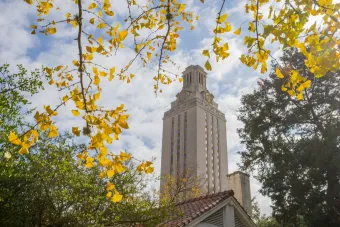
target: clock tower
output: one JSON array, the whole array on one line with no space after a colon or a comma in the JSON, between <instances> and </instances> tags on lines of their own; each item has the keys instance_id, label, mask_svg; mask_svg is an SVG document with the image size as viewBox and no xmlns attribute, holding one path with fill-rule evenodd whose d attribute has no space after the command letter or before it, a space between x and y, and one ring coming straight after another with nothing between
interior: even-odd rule
<instances>
[{"instance_id":1,"label":"clock tower","mask_svg":"<svg viewBox=\"0 0 340 227\"><path fill-rule=\"evenodd\" d=\"M228 167L227 152L226 129L226 121L225 116L218 108L218 104L214 102L214 96L208 90L206 84L207 74L202 67L195 65L191 65L184 70L183 75L183 88L176 96L176 100L171 103L171 109L165 112L163 120L162 154L161 165L161 190L167 175L178 176L185 176L186 171L193 168L198 179L202 179L202 183L199 190L203 193L214 193L227 190L227 181Z\"/></svg>"}]
</instances>

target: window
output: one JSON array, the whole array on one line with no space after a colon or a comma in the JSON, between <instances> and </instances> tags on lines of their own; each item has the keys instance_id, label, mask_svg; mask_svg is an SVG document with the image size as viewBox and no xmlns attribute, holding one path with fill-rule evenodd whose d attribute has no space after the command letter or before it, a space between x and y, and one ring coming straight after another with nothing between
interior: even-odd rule
<instances>
[{"instance_id":1,"label":"window","mask_svg":"<svg viewBox=\"0 0 340 227\"><path fill-rule=\"evenodd\" d=\"M187 162L186 164L187 160L186 161L187 153L187 112L185 112L184 115L184 166L183 168L184 178L185 176L187 165L186 167Z\"/></svg>"},{"instance_id":2,"label":"window","mask_svg":"<svg viewBox=\"0 0 340 227\"><path fill-rule=\"evenodd\" d=\"M173 157L174 141L174 116L172 119L171 137L171 154L170 163L171 161L170 168L170 175L173 175Z\"/></svg>"},{"instance_id":3,"label":"window","mask_svg":"<svg viewBox=\"0 0 340 227\"><path fill-rule=\"evenodd\" d=\"M207 188L209 193L209 182L210 184L209 180L208 165L208 158L209 156L208 151L209 153L208 148L208 122L207 113L205 113L205 142L206 146L205 144L206 156L206 172Z\"/></svg>"},{"instance_id":4,"label":"window","mask_svg":"<svg viewBox=\"0 0 340 227\"><path fill-rule=\"evenodd\" d=\"M215 189L215 183L214 170L215 166L214 163L215 159L214 155L215 157L214 150L214 136L213 138L214 122L213 117L211 114L210 119L210 130L211 136L210 140L211 144L211 166L212 180L211 178L212 190L214 193Z\"/></svg>"},{"instance_id":5,"label":"window","mask_svg":"<svg viewBox=\"0 0 340 227\"><path fill-rule=\"evenodd\" d=\"M180 129L181 117L182 116L178 115L178 127L177 142L177 174L179 173L180 167Z\"/></svg>"}]
</instances>

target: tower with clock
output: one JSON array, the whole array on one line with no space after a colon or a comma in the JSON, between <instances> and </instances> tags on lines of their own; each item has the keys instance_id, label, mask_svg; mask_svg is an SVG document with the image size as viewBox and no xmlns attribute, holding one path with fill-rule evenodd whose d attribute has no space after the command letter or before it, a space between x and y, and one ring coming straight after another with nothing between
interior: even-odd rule
<instances>
[{"instance_id":1,"label":"tower with clock","mask_svg":"<svg viewBox=\"0 0 340 227\"><path fill-rule=\"evenodd\" d=\"M214 102L214 97L207 88L206 84L207 74L202 67L195 65L191 65L184 70L183 75L183 85L182 89L176 96L176 100L171 103L171 109L165 112L163 120L162 155L161 164L161 175L184 176L187 171L194 168L198 179L204 180L199 191L203 193L216 193L222 191L227 190L227 180L228 168L227 151L226 128L226 121L225 116L218 108L218 104ZM161 178L161 189L165 182L165 178Z\"/></svg>"}]
</instances>

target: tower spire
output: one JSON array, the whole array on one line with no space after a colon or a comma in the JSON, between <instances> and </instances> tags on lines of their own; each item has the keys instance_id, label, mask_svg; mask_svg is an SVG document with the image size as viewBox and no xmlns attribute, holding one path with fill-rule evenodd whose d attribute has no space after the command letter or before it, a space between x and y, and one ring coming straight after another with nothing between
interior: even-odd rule
<instances>
[{"instance_id":1,"label":"tower spire","mask_svg":"<svg viewBox=\"0 0 340 227\"><path fill-rule=\"evenodd\" d=\"M197 65L191 65L187 67L183 73L183 89L188 88L193 88L201 90L205 90L206 88L206 78L207 74L201 66Z\"/></svg>"}]
</instances>

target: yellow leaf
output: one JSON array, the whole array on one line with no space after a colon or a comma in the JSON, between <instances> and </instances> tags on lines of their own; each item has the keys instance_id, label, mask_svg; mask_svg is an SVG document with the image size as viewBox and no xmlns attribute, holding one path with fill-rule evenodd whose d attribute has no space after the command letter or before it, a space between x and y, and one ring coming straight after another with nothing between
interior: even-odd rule
<instances>
[{"instance_id":1,"label":"yellow leaf","mask_svg":"<svg viewBox=\"0 0 340 227\"><path fill-rule=\"evenodd\" d=\"M125 160L130 160L131 158L131 154L127 154L127 153L121 151L120 154L120 158L123 163Z\"/></svg>"},{"instance_id":2,"label":"yellow leaf","mask_svg":"<svg viewBox=\"0 0 340 227\"><path fill-rule=\"evenodd\" d=\"M124 104L121 104L120 106L115 109L118 111L120 111L124 109Z\"/></svg>"},{"instance_id":3,"label":"yellow leaf","mask_svg":"<svg viewBox=\"0 0 340 227\"><path fill-rule=\"evenodd\" d=\"M91 3L88 8L90 10L96 8L98 6L94 3Z\"/></svg>"},{"instance_id":4,"label":"yellow leaf","mask_svg":"<svg viewBox=\"0 0 340 227\"><path fill-rule=\"evenodd\" d=\"M51 68L45 67L44 70L49 76L52 76L53 69Z\"/></svg>"},{"instance_id":5,"label":"yellow leaf","mask_svg":"<svg viewBox=\"0 0 340 227\"><path fill-rule=\"evenodd\" d=\"M71 23L74 28L76 28L78 23L74 20L72 20Z\"/></svg>"},{"instance_id":6,"label":"yellow leaf","mask_svg":"<svg viewBox=\"0 0 340 227\"><path fill-rule=\"evenodd\" d=\"M53 125L50 127L50 130L48 136L49 138L53 138L57 136L58 136L57 128Z\"/></svg>"},{"instance_id":7,"label":"yellow leaf","mask_svg":"<svg viewBox=\"0 0 340 227\"><path fill-rule=\"evenodd\" d=\"M236 35L240 35L241 31L241 27L237 29L234 33Z\"/></svg>"},{"instance_id":8,"label":"yellow leaf","mask_svg":"<svg viewBox=\"0 0 340 227\"><path fill-rule=\"evenodd\" d=\"M264 61L261 67L261 73L265 73L267 70L267 66L265 62Z\"/></svg>"},{"instance_id":9,"label":"yellow leaf","mask_svg":"<svg viewBox=\"0 0 340 227\"><path fill-rule=\"evenodd\" d=\"M209 71L213 70L212 69L211 65L210 65L209 61L206 61L205 66L205 68Z\"/></svg>"},{"instance_id":10,"label":"yellow leaf","mask_svg":"<svg viewBox=\"0 0 340 227\"><path fill-rule=\"evenodd\" d=\"M86 46L86 50L91 53L93 52L92 49L92 47L88 46Z\"/></svg>"},{"instance_id":11,"label":"yellow leaf","mask_svg":"<svg viewBox=\"0 0 340 227\"><path fill-rule=\"evenodd\" d=\"M303 95L303 91L300 91L299 95L297 97L298 100L303 100L304 99Z\"/></svg>"},{"instance_id":12,"label":"yellow leaf","mask_svg":"<svg viewBox=\"0 0 340 227\"><path fill-rule=\"evenodd\" d=\"M179 4L178 11L179 12L185 11L183 10L186 8L186 4Z\"/></svg>"},{"instance_id":13,"label":"yellow leaf","mask_svg":"<svg viewBox=\"0 0 340 227\"><path fill-rule=\"evenodd\" d=\"M34 30L30 33L33 35L37 34L36 33L36 31Z\"/></svg>"},{"instance_id":14,"label":"yellow leaf","mask_svg":"<svg viewBox=\"0 0 340 227\"><path fill-rule=\"evenodd\" d=\"M11 157L11 155L7 150L4 155L4 156L6 159L10 159Z\"/></svg>"},{"instance_id":15,"label":"yellow leaf","mask_svg":"<svg viewBox=\"0 0 340 227\"><path fill-rule=\"evenodd\" d=\"M76 66L80 66L78 61L77 60L73 60L72 63Z\"/></svg>"},{"instance_id":16,"label":"yellow leaf","mask_svg":"<svg viewBox=\"0 0 340 227\"><path fill-rule=\"evenodd\" d=\"M72 133L76 135L76 136L80 136L80 131L78 127L72 127Z\"/></svg>"},{"instance_id":17,"label":"yellow leaf","mask_svg":"<svg viewBox=\"0 0 340 227\"><path fill-rule=\"evenodd\" d=\"M62 100L64 101L62 102L65 102L69 100L69 97L66 95L65 95Z\"/></svg>"},{"instance_id":18,"label":"yellow leaf","mask_svg":"<svg viewBox=\"0 0 340 227\"><path fill-rule=\"evenodd\" d=\"M218 18L218 23L222 23L227 19L228 15L229 14L224 14Z\"/></svg>"},{"instance_id":19,"label":"yellow leaf","mask_svg":"<svg viewBox=\"0 0 340 227\"><path fill-rule=\"evenodd\" d=\"M253 22L249 22L249 25L248 30L251 32L255 32L255 26Z\"/></svg>"},{"instance_id":20,"label":"yellow leaf","mask_svg":"<svg viewBox=\"0 0 340 227\"><path fill-rule=\"evenodd\" d=\"M147 57L149 61L150 61L150 60L152 56L153 55L149 52L147 52Z\"/></svg>"},{"instance_id":21,"label":"yellow leaf","mask_svg":"<svg viewBox=\"0 0 340 227\"><path fill-rule=\"evenodd\" d=\"M50 34L55 34L56 32L56 28L47 28L47 30L46 31Z\"/></svg>"},{"instance_id":22,"label":"yellow leaf","mask_svg":"<svg viewBox=\"0 0 340 227\"><path fill-rule=\"evenodd\" d=\"M95 75L94 78L94 84L97 85L100 83L100 79L99 76Z\"/></svg>"},{"instance_id":23,"label":"yellow leaf","mask_svg":"<svg viewBox=\"0 0 340 227\"><path fill-rule=\"evenodd\" d=\"M106 10L105 13L109 16L113 16L115 14L110 10Z\"/></svg>"},{"instance_id":24,"label":"yellow leaf","mask_svg":"<svg viewBox=\"0 0 340 227\"><path fill-rule=\"evenodd\" d=\"M108 178L110 178L115 174L114 170L108 170L107 173Z\"/></svg>"},{"instance_id":25,"label":"yellow leaf","mask_svg":"<svg viewBox=\"0 0 340 227\"><path fill-rule=\"evenodd\" d=\"M110 68L110 75L113 75L115 72L115 67L111 67L113 68Z\"/></svg>"},{"instance_id":26,"label":"yellow leaf","mask_svg":"<svg viewBox=\"0 0 340 227\"><path fill-rule=\"evenodd\" d=\"M182 83L183 79L184 78L179 78L179 82Z\"/></svg>"},{"instance_id":27,"label":"yellow leaf","mask_svg":"<svg viewBox=\"0 0 340 227\"><path fill-rule=\"evenodd\" d=\"M37 29L37 25L31 25L30 28L35 29Z\"/></svg>"},{"instance_id":28,"label":"yellow leaf","mask_svg":"<svg viewBox=\"0 0 340 227\"><path fill-rule=\"evenodd\" d=\"M287 93L292 96L295 96L297 94L292 90L288 90Z\"/></svg>"},{"instance_id":29,"label":"yellow leaf","mask_svg":"<svg viewBox=\"0 0 340 227\"><path fill-rule=\"evenodd\" d=\"M279 68L276 68L276 75L280 78L284 78L284 76L281 72Z\"/></svg>"},{"instance_id":30,"label":"yellow leaf","mask_svg":"<svg viewBox=\"0 0 340 227\"><path fill-rule=\"evenodd\" d=\"M81 113L77 110L72 110L72 114L75 116L79 116L80 114Z\"/></svg>"},{"instance_id":31,"label":"yellow leaf","mask_svg":"<svg viewBox=\"0 0 340 227\"><path fill-rule=\"evenodd\" d=\"M203 50L202 54L205 56L209 57L210 59L210 55L208 50Z\"/></svg>"},{"instance_id":32,"label":"yellow leaf","mask_svg":"<svg viewBox=\"0 0 340 227\"><path fill-rule=\"evenodd\" d=\"M10 132L10 134L8 138L9 140L9 142L13 143L11 144L20 145L21 143L21 141L14 132Z\"/></svg>"},{"instance_id":33,"label":"yellow leaf","mask_svg":"<svg viewBox=\"0 0 340 227\"><path fill-rule=\"evenodd\" d=\"M18 153L22 155L23 154L28 154L29 152L27 148L22 147L18 152Z\"/></svg>"},{"instance_id":34,"label":"yellow leaf","mask_svg":"<svg viewBox=\"0 0 340 227\"><path fill-rule=\"evenodd\" d=\"M85 167L90 168L92 168L94 165L93 160L95 159L91 157L87 157L86 160L86 162Z\"/></svg>"},{"instance_id":35,"label":"yellow leaf","mask_svg":"<svg viewBox=\"0 0 340 227\"><path fill-rule=\"evenodd\" d=\"M115 166L115 170L119 173L124 172L126 169L123 165L119 163L120 164L116 164Z\"/></svg>"},{"instance_id":36,"label":"yellow leaf","mask_svg":"<svg viewBox=\"0 0 340 227\"><path fill-rule=\"evenodd\" d=\"M101 28L99 29L104 28L108 25L105 23L99 23L97 26L97 28Z\"/></svg>"},{"instance_id":37,"label":"yellow leaf","mask_svg":"<svg viewBox=\"0 0 340 227\"><path fill-rule=\"evenodd\" d=\"M101 177L99 178L105 178L106 176L106 172L104 171L102 171L99 176Z\"/></svg>"},{"instance_id":38,"label":"yellow leaf","mask_svg":"<svg viewBox=\"0 0 340 227\"><path fill-rule=\"evenodd\" d=\"M98 75L98 69L95 67L91 68L93 69L93 73L96 75Z\"/></svg>"},{"instance_id":39,"label":"yellow leaf","mask_svg":"<svg viewBox=\"0 0 340 227\"><path fill-rule=\"evenodd\" d=\"M124 196L120 195L118 191L115 191L115 193L113 197L112 196L111 201L115 203L121 201L123 197Z\"/></svg>"},{"instance_id":40,"label":"yellow leaf","mask_svg":"<svg viewBox=\"0 0 340 227\"><path fill-rule=\"evenodd\" d=\"M312 81L308 80L306 81L302 84L300 86L304 88L302 89L309 88L310 88L311 84L311 82Z\"/></svg>"},{"instance_id":41,"label":"yellow leaf","mask_svg":"<svg viewBox=\"0 0 340 227\"><path fill-rule=\"evenodd\" d=\"M33 0L23 0L29 4L33 4Z\"/></svg>"},{"instance_id":42,"label":"yellow leaf","mask_svg":"<svg viewBox=\"0 0 340 227\"><path fill-rule=\"evenodd\" d=\"M108 74L106 72L102 71L102 73L101 71L99 75L104 77Z\"/></svg>"},{"instance_id":43,"label":"yellow leaf","mask_svg":"<svg viewBox=\"0 0 340 227\"><path fill-rule=\"evenodd\" d=\"M103 39L101 35L98 39L98 42L101 46L103 43Z\"/></svg>"},{"instance_id":44,"label":"yellow leaf","mask_svg":"<svg viewBox=\"0 0 340 227\"><path fill-rule=\"evenodd\" d=\"M94 18L91 18L89 22L92 24L94 24Z\"/></svg>"},{"instance_id":45,"label":"yellow leaf","mask_svg":"<svg viewBox=\"0 0 340 227\"><path fill-rule=\"evenodd\" d=\"M115 187L115 185L110 182L109 182L106 188L107 191L113 190Z\"/></svg>"},{"instance_id":46,"label":"yellow leaf","mask_svg":"<svg viewBox=\"0 0 340 227\"><path fill-rule=\"evenodd\" d=\"M128 129L129 128L127 122L125 121L126 120L120 117L119 120L119 125L123 128Z\"/></svg>"},{"instance_id":47,"label":"yellow leaf","mask_svg":"<svg viewBox=\"0 0 340 227\"><path fill-rule=\"evenodd\" d=\"M120 31L118 34L120 41L123 41L126 37L128 33L128 31L126 30L122 30L124 31Z\"/></svg>"},{"instance_id":48,"label":"yellow leaf","mask_svg":"<svg viewBox=\"0 0 340 227\"><path fill-rule=\"evenodd\" d=\"M111 198L112 196L112 192L110 190L106 195L107 198Z\"/></svg>"},{"instance_id":49,"label":"yellow leaf","mask_svg":"<svg viewBox=\"0 0 340 227\"><path fill-rule=\"evenodd\" d=\"M145 173L149 174L153 172L154 171L154 167L150 167L152 166L148 167L145 171Z\"/></svg>"}]
</instances>

